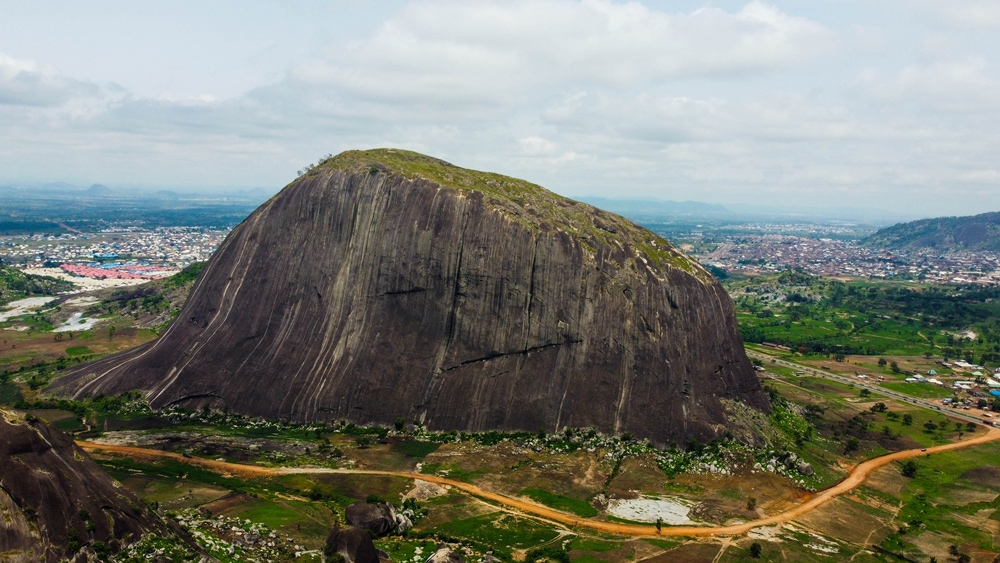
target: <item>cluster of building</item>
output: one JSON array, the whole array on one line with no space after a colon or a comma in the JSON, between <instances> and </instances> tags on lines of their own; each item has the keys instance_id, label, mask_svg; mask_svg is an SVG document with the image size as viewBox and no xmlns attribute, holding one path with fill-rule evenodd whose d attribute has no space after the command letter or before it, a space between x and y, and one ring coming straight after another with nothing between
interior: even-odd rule
<instances>
[{"instance_id":1,"label":"cluster of building","mask_svg":"<svg viewBox=\"0 0 1000 563\"><path fill-rule=\"evenodd\" d=\"M192 227L166 227L150 230L142 230L134 228L111 229L91 234L65 234L57 236L35 235L23 237L12 236L0 238L0 257L6 263L24 267L61 266L65 271L89 277L111 276L113 271L137 276L156 277L160 271L176 270L192 263L207 260L229 232L225 230Z\"/></svg>"},{"instance_id":2,"label":"cluster of building","mask_svg":"<svg viewBox=\"0 0 1000 563\"><path fill-rule=\"evenodd\" d=\"M97 263L92 263L84 265L64 263L59 266L64 272L76 276L103 279L156 279L175 274L179 269L161 266L155 266L148 263L132 261L127 262Z\"/></svg>"},{"instance_id":3,"label":"cluster of building","mask_svg":"<svg viewBox=\"0 0 1000 563\"><path fill-rule=\"evenodd\" d=\"M908 279L932 283L947 283L1000 285L1000 254L989 252L967 252L943 254L929 249L910 252L901 252L863 247L854 242L824 238L815 238L777 234L743 235L726 237L714 250L696 256L702 263L749 274L762 274L790 268L801 268L813 274L834 277L846 276L859 278Z\"/></svg>"}]
</instances>

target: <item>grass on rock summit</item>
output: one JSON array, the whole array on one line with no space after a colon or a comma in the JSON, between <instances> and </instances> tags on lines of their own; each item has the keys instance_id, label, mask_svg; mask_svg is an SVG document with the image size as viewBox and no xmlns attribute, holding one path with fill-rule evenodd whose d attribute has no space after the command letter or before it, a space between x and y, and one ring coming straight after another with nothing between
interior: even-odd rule
<instances>
[{"instance_id":1,"label":"grass on rock summit","mask_svg":"<svg viewBox=\"0 0 1000 563\"><path fill-rule=\"evenodd\" d=\"M711 279L710 274L696 262L676 249L665 239L619 216L561 196L530 182L494 173L465 169L435 158L410 151L394 149L374 149L362 151L346 151L323 161L309 171L306 176L318 175L324 171L341 171L349 173L389 174L398 175L411 180L422 179L464 192L479 192L484 195L489 205L516 221L540 230L561 229L580 241L592 253L597 242L613 247L625 242L631 244L636 258L643 258L661 270L671 267L681 269L704 281Z\"/></svg>"}]
</instances>

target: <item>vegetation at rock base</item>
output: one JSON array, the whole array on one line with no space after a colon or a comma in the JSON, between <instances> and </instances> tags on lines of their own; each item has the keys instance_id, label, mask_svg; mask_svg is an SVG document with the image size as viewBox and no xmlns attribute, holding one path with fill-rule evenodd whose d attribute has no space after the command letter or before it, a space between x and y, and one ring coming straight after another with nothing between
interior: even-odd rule
<instances>
[{"instance_id":1,"label":"vegetation at rock base","mask_svg":"<svg viewBox=\"0 0 1000 563\"><path fill-rule=\"evenodd\" d=\"M0 265L0 306L25 297L54 295L71 290L74 286L70 282L52 277L27 274L13 267Z\"/></svg>"}]
</instances>

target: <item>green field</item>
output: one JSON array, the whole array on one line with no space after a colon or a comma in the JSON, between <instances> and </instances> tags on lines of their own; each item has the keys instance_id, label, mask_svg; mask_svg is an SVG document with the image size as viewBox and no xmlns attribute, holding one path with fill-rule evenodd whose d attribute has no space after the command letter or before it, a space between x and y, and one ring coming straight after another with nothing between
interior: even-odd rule
<instances>
[{"instance_id":1,"label":"green field","mask_svg":"<svg viewBox=\"0 0 1000 563\"><path fill-rule=\"evenodd\" d=\"M931 355L985 364L1000 365L1000 288L959 288L892 282L832 281L793 270L778 274L728 282L727 287L736 304L741 333L746 341L778 343L806 353L905 356ZM970 329L977 335L973 340L962 335Z\"/></svg>"},{"instance_id":2,"label":"green field","mask_svg":"<svg viewBox=\"0 0 1000 563\"><path fill-rule=\"evenodd\" d=\"M93 352L86 346L75 346L66 348L65 352L67 356L72 357L93 354Z\"/></svg>"},{"instance_id":3,"label":"green field","mask_svg":"<svg viewBox=\"0 0 1000 563\"><path fill-rule=\"evenodd\" d=\"M521 495L525 496L537 502L558 510L575 514L582 517L593 517L598 515L598 511L586 501L557 495L547 491L535 488L527 488L521 491Z\"/></svg>"}]
</instances>

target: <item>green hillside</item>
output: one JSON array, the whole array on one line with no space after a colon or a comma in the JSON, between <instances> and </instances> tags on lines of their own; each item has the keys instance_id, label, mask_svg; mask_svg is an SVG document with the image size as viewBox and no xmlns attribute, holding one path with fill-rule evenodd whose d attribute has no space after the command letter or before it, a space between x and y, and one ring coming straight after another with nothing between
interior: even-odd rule
<instances>
[{"instance_id":1,"label":"green hillside","mask_svg":"<svg viewBox=\"0 0 1000 563\"><path fill-rule=\"evenodd\" d=\"M897 224L880 230L863 241L864 246L897 250L915 250L923 248L931 248L945 252L964 250L979 250L1000 251L1000 212L992 212L974 216L933 218Z\"/></svg>"}]
</instances>

